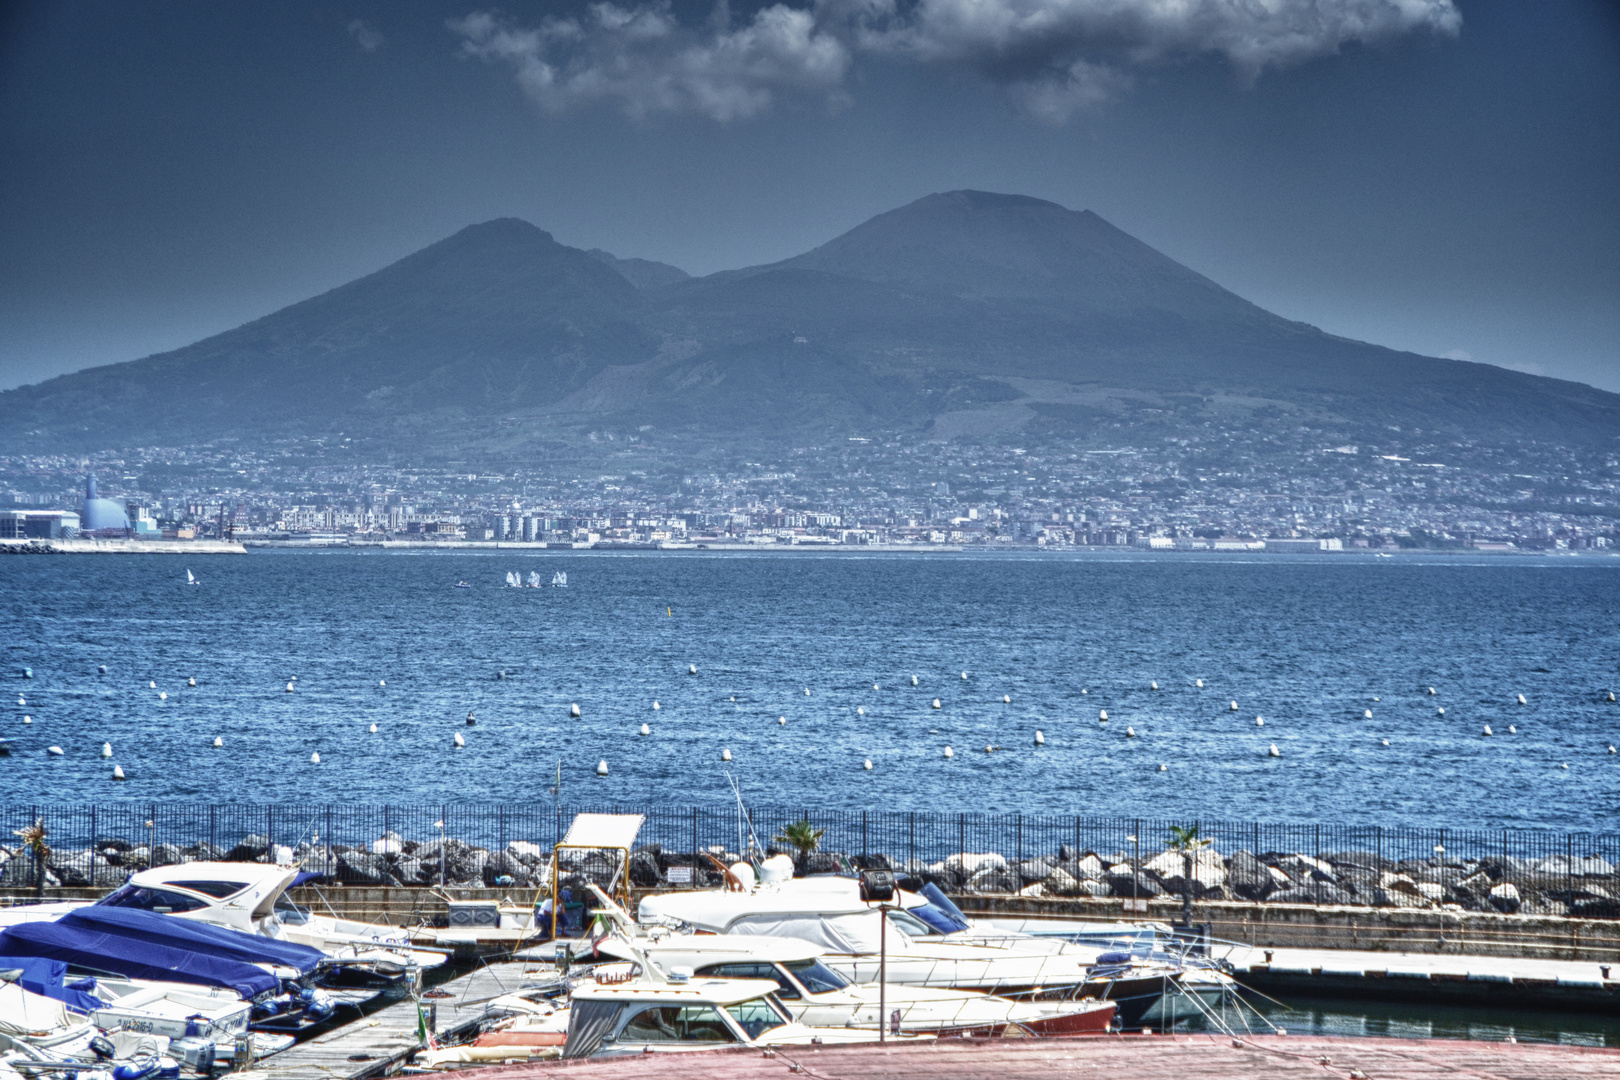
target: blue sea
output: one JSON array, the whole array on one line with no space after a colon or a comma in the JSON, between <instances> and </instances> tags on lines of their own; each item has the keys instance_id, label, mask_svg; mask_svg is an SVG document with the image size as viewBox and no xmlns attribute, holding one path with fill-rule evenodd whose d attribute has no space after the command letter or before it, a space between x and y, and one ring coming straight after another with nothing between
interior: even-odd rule
<instances>
[{"instance_id":1,"label":"blue sea","mask_svg":"<svg viewBox=\"0 0 1620 1080\"><path fill-rule=\"evenodd\" d=\"M1620 558L1431 556L673 554L667 553L254 552L245 557L59 556L0 560L5 695L0 727L14 753L0 760L0 802L546 802L560 760L565 802L682 806L731 800L730 774L751 804L819 808L1099 814L1276 821L1614 830L1620 823L1620 707L1603 699L1620 684ZM567 588L505 588L506 572L567 573Z\"/></svg>"}]
</instances>

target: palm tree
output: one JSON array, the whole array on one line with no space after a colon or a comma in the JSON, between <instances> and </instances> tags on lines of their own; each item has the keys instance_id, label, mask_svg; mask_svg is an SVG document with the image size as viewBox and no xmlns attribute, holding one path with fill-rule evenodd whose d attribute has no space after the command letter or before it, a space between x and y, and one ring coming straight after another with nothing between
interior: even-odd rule
<instances>
[{"instance_id":1,"label":"palm tree","mask_svg":"<svg viewBox=\"0 0 1620 1080\"><path fill-rule=\"evenodd\" d=\"M802 820L783 826L779 834L774 838L775 842L785 844L795 849L800 863L807 856L818 848L820 840L826 830L814 827L807 818Z\"/></svg>"},{"instance_id":2,"label":"palm tree","mask_svg":"<svg viewBox=\"0 0 1620 1080\"><path fill-rule=\"evenodd\" d=\"M1200 825L1194 824L1187 827L1169 826L1170 835L1166 843L1167 851L1178 851L1182 854L1184 871L1182 892L1183 904L1182 923L1190 929L1192 914L1192 884L1194 880L1194 862L1197 852L1213 843L1213 839L1200 837Z\"/></svg>"},{"instance_id":3,"label":"palm tree","mask_svg":"<svg viewBox=\"0 0 1620 1080\"><path fill-rule=\"evenodd\" d=\"M52 853L46 841L48 831L41 818L36 818L32 825L14 831L14 835L20 837L24 842L24 847L34 856L36 897L43 897L46 867Z\"/></svg>"}]
</instances>

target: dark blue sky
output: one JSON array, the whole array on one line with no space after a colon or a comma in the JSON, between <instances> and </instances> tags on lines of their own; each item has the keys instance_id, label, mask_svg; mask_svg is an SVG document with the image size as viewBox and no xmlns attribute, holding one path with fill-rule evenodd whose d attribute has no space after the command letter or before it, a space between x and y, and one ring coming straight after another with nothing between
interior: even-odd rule
<instances>
[{"instance_id":1,"label":"dark blue sky","mask_svg":"<svg viewBox=\"0 0 1620 1080\"><path fill-rule=\"evenodd\" d=\"M648 4L288 3L51 3L0 7L0 388L179 346L361 275L477 220L520 215L574 245L663 260L697 274L792 256L884 210L931 192L967 187L1040 196L1101 216L1264 307L1347 336L1620 388L1620 22L1616 4L1567 0L1277 0L1277 17L1260 21L1219 0L1171 5L1102 0L790 0L774 5Z\"/></svg>"}]
</instances>

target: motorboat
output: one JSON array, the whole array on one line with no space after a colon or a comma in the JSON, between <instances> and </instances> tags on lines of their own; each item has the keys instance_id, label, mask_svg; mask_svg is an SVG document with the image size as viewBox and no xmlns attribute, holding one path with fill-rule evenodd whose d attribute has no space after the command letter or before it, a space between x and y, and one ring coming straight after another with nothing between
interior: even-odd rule
<instances>
[{"instance_id":1,"label":"motorboat","mask_svg":"<svg viewBox=\"0 0 1620 1080\"><path fill-rule=\"evenodd\" d=\"M290 865L219 861L174 864L141 871L131 876L125 885L97 902L98 906L131 908L159 912L318 949L339 964L330 965L329 985L365 984L368 972L383 982L394 982L411 971L441 966L447 957L443 952L413 946L403 928L315 914L293 902L284 894L292 886L316 876Z\"/></svg>"},{"instance_id":2,"label":"motorboat","mask_svg":"<svg viewBox=\"0 0 1620 1080\"><path fill-rule=\"evenodd\" d=\"M171 1042L167 1037L128 1031L103 1032L94 1022L71 1011L63 1002L29 991L15 981L0 979L0 1047L8 1059L32 1072L41 1067L83 1062L86 1069L111 1068L117 1061L132 1069L127 1075L144 1076L163 1064L177 1069L177 1062L161 1059Z\"/></svg>"},{"instance_id":3,"label":"motorboat","mask_svg":"<svg viewBox=\"0 0 1620 1080\"><path fill-rule=\"evenodd\" d=\"M898 1015L899 1030L907 1032L988 1036L1010 1033L1045 1035L1096 1033L1108 1030L1117 1006L1091 998L1017 1002L1005 997L944 988L893 983L854 983L823 962L824 949L797 938L764 935L671 933L665 926L640 927L602 890L593 886L599 914L611 927L610 934L560 947L573 959L633 960L643 956L667 971L688 967L701 977L773 979L778 985L777 997L799 1021L814 1026L875 1028Z\"/></svg>"},{"instance_id":4,"label":"motorboat","mask_svg":"<svg viewBox=\"0 0 1620 1080\"><path fill-rule=\"evenodd\" d=\"M666 923L712 934L764 935L802 939L824 950L823 963L854 984L875 981L882 966L888 982L1032 999L1104 999L1116 1003L1119 1023L1133 1027L1166 992L1178 992L1185 965L1165 955L1140 957L1074 941L976 927L934 888L933 896L896 890L895 903L881 910L861 900L858 881L842 876L791 878L791 860L776 856L762 864L756 881L752 867L742 862L731 868L733 888L660 894L643 898L637 912L642 923Z\"/></svg>"},{"instance_id":5,"label":"motorboat","mask_svg":"<svg viewBox=\"0 0 1620 1080\"><path fill-rule=\"evenodd\" d=\"M150 914L143 916L158 931L142 937L123 934L111 922L79 920L72 911L60 919L18 924L0 932L0 966L17 957L62 961L76 974L193 985L229 991L252 1006L252 1026L259 1030L298 1032L331 1018L337 1006L331 995L313 986L313 970L282 963L282 956L252 962L198 949L213 948L212 935L232 933L217 928L187 924ZM178 933L180 926L191 932L190 936Z\"/></svg>"},{"instance_id":6,"label":"motorboat","mask_svg":"<svg viewBox=\"0 0 1620 1080\"><path fill-rule=\"evenodd\" d=\"M827 1045L877 1041L878 1032L857 1028L814 1027L798 1022L776 995L775 980L698 978L678 969L663 977L649 962L641 975L619 981L612 975L576 986L571 992L567 1033L561 1057L577 1059L625 1056L662 1052L686 1052L728 1048ZM898 1035L895 1039L916 1040L928 1036Z\"/></svg>"}]
</instances>

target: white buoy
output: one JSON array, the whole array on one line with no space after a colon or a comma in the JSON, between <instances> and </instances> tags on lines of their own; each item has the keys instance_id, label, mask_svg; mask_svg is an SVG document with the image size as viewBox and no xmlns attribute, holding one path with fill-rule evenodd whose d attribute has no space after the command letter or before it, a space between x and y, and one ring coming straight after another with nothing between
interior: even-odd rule
<instances>
[{"instance_id":1,"label":"white buoy","mask_svg":"<svg viewBox=\"0 0 1620 1080\"><path fill-rule=\"evenodd\" d=\"M1133 726L1128 726L1126 730L1125 736L1134 738L1136 734Z\"/></svg>"},{"instance_id":2,"label":"white buoy","mask_svg":"<svg viewBox=\"0 0 1620 1080\"><path fill-rule=\"evenodd\" d=\"M873 764L870 759L865 759L863 763L863 769L866 771L873 771Z\"/></svg>"},{"instance_id":3,"label":"white buoy","mask_svg":"<svg viewBox=\"0 0 1620 1080\"><path fill-rule=\"evenodd\" d=\"M878 683L874 682L872 689L876 691L880 689L880 685Z\"/></svg>"},{"instance_id":4,"label":"white buoy","mask_svg":"<svg viewBox=\"0 0 1620 1080\"><path fill-rule=\"evenodd\" d=\"M597 776L607 776L609 773L608 765L605 759L600 759L595 771Z\"/></svg>"},{"instance_id":5,"label":"white buoy","mask_svg":"<svg viewBox=\"0 0 1620 1080\"><path fill-rule=\"evenodd\" d=\"M811 692L809 688L805 686L804 691L805 696L811 696Z\"/></svg>"},{"instance_id":6,"label":"white buoy","mask_svg":"<svg viewBox=\"0 0 1620 1080\"><path fill-rule=\"evenodd\" d=\"M1195 686L1198 688L1204 688L1204 681L1200 678L1195 680Z\"/></svg>"},{"instance_id":7,"label":"white buoy","mask_svg":"<svg viewBox=\"0 0 1620 1080\"><path fill-rule=\"evenodd\" d=\"M1494 733L1489 725L1485 725L1482 732L1484 736L1492 736Z\"/></svg>"},{"instance_id":8,"label":"white buoy","mask_svg":"<svg viewBox=\"0 0 1620 1080\"><path fill-rule=\"evenodd\" d=\"M1437 691L1433 686L1429 686L1427 691L1430 696L1436 695Z\"/></svg>"},{"instance_id":9,"label":"white buoy","mask_svg":"<svg viewBox=\"0 0 1620 1080\"><path fill-rule=\"evenodd\" d=\"M1002 700L1003 704L1010 704L1011 701L1010 694L1004 694Z\"/></svg>"},{"instance_id":10,"label":"white buoy","mask_svg":"<svg viewBox=\"0 0 1620 1080\"><path fill-rule=\"evenodd\" d=\"M1516 725L1510 724L1508 730L1510 734L1516 734L1517 732Z\"/></svg>"},{"instance_id":11,"label":"white buoy","mask_svg":"<svg viewBox=\"0 0 1620 1080\"><path fill-rule=\"evenodd\" d=\"M16 703L20 706L26 706L27 703L25 697L20 694Z\"/></svg>"},{"instance_id":12,"label":"white buoy","mask_svg":"<svg viewBox=\"0 0 1620 1080\"><path fill-rule=\"evenodd\" d=\"M25 714L22 721L26 725L31 725L33 721L31 715Z\"/></svg>"},{"instance_id":13,"label":"white buoy","mask_svg":"<svg viewBox=\"0 0 1620 1080\"><path fill-rule=\"evenodd\" d=\"M722 761L729 762L732 760L732 753L728 748L722 750L722 754L721 757Z\"/></svg>"},{"instance_id":14,"label":"white buoy","mask_svg":"<svg viewBox=\"0 0 1620 1080\"><path fill-rule=\"evenodd\" d=\"M947 745L944 749L943 754L944 758L950 758L954 757L954 752L951 746Z\"/></svg>"},{"instance_id":15,"label":"white buoy","mask_svg":"<svg viewBox=\"0 0 1620 1080\"><path fill-rule=\"evenodd\" d=\"M640 727L639 732L640 736L646 736L650 735L650 726L644 722Z\"/></svg>"},{"instance_id":16,"label":"white buoy","mask_svg":"<svg viewBox=\"0 0 1620 1080\"><path fill-rule=\"evenodd\" d=\"M577 718L581 716L581 711L579 706L576 702L570 705L570 717Z\"/></svg>"},{"instance_id":17,"label":"white buoy","mask_svg":"<svg viewBox=\"0 0 1620 1080\"><path fill-rule=\"evenodd\" d=\"M299 676L295 675L294 675L290 677L292 681L296 682L299 678Z\"/></svg>"},{"instance_id":18,"label":"white buoy","mask_svg":"<svg viewBox=\"0 0 1620 1080\"><path fill-rule=\"evenodd\" d=\"M461 732L455 732L453 738L453 745L459 748L465 746L465 740Z\"/></svg>"},{"instance_id":19,"label":"white buoy","mask_svg":"<svg viewBox=\"0 0 1620 1080\"><path fill-rule=\"evenodd\" d=\"M864 707L858 706L857 709L857 716L864 716L865 712Z\"/></svg>"},{"instance_id":20,"label":"white buoy","mask_svg":"<svg viewBox=\"0 0 1620 1080\"><path fill-rule=\"evenodd\" d=\"M1442 706L1437 708L1437 715L1441 716L1445 716L1445 708Z\"/></svg>"},{"instance_id":21,"label":"white buoy","mask_svg":"<svg viewBox=\"0 0 1620 1080\"><path fill-rule=\"evenodd\" d=\"M1080 692L1083 695L1087 695L1090 691L1086 688L1082 688Z\"/></svg>"},{"instance_id":22,"label":"white buoy","mask_svg":"<svg viewBox=\"0 0 1620 1080\"><path fill-rule=\"evenodd\" d=\"M730 703L735 703L736 699L734 694L729 699ZM807 695L809 690L806 690Z\"/></svg>"},{"instance_id":23,"label":"white buoy","mask_svg":"<svg viewBox=\"0 0 1620 1080\"><path fill-rule=\"evenodd\" d=\"M1275 743L1269 745L1268 756L1276 758L1281 756L1280 750Z\"/></svg>"},{"instance_id":24,"label":"white buoy","mask_svg":"<svg viewBox=\"0 0 1620 1080\"><path fill-rule=\"evenodd\" d=\"M1364 711L1364 719L1371 720L1373 717L1372 711L1369 708Z\"/></svg>"},{"instance_id":25,"label":"white buoy","mask_svg":"<svg viewBox=\"0 0 1620 1080\"><path fill-rule=\"evenodd\" d=\"M1045 740L1043 732L1039 729L1035 732L1034 739L1034 744L1040 746L1045 744Z\"/></svg>"},{"instance_id":26,"label":"white buoy","mask_svg":"<svg viewBox=\"0 0 1620 1080\"><path fill-rule=\"evenodd\" d=\"M113 757L113 750L110 743L104 743L101 752L101 757L105 759Z\"/></svg>"},{"instance_id":27,"label":"white buoy","mask_svg":"<svg viewBox=\"0 0 1620 1080\"><path fill-rule=\"evenodd\" d=\"M1375 696L1371 699L1376 703L1377 702L1381 702L1381 698L1377 696Z\"/></svg>"},{"instance_id":28,"label":"white buoy","mask_svg":"<svg viewBox=\"0 0 1620 1080\"><path fill-rule=\"evenodd\" d=\"M295 688L294 682L290 681L286 685L286 692L294 692Z\"/></svg>"},{"instance_id":29,"label":"white buoy","mask_svg":"<svg viewBox=\"0 0 1620 1080\"><path fill-rule=\"evenodd\" d=\"M688 671L689 675L697 675L697 668L695 664L689 664ZM601 774L605 775L605 770Z\"/></svg>"},{"instance_id":30,"label":"white buoy","mask_svg":"<svg viewBox=\"0 0 1620 1080\"><path fill-rule=\"evenodd\" d=\"M1263 717L1257 715L1255 722L1255 726L1260 727L1265 726L1265 722Z\"/></svg>"},{"instance_id":31,"label":"white buoy","mask_svg":"<svg viewBox=\"0 0 1620 1080\"><path fill-rule=\"evenodd\" d=\"M961 672L961 679L966 680L969 678L967 670L966 671Z\"/></svg>"},{"instance_id":32,"label":"white buoy","mask_svg":"<svg viewBox=\"0 0 1620 1080\"><path fill-rule=\"evenodd\" d=\"M1109 720L1106 708L1099 710L1099 721L1105 723Z\"/></svg>"},{"instance_id":33,"label":"white buoy","mask_svg":"<svg viewBox=\"0 0 1620 1080\"><path fill-rule=\"evenodd\" d=\"M778 722L779 726L785 726L786 721L784 716L779 716Z\"/></svg>"},{"instance_id":34,"label":"white buoy","mask_svg":"<svg viewBox=\"0 0 1620 1080\"><path fill-rule=\"evenodd\" d=\"M159 696L160 700L166 701L167 697L166 692L160 691Z\"/></svg>"},{"instance_id":35,"label":"white buoy","mask_svg":"<svg viewBox=\"0 0 1620 1080\"><path fill-rule=\"evenodd\" d=\"M1234 700L1230 701L1229 711L1237 712L1239 708L1238 703Z\"/></svg>"},{"instance_id":36,"label":"white buoy","mask_svg":"<svg viewBox=\"0 0 1620 1080\"><path fill-rule=\"evenodd\" d=\"M1387 747L1390 745L1390 741L1387 737L1381 740L1381 745Z\"/></svg>"},{"instance_id":37,"label":"white buoy","mask_svg":"<svg viewBox=\"0 0 1620 1080\"><path fill-rule=\"evenodd\" d=\"M156 689L156 685L155 680L149 680L149 689Z\"/></svg>"},{"instance_id":38,"label":"white buoy","mask_svg":"<svg viewBox=\"0 0 1620 1080\"><path fill-rule=\"evenodd\" d=\"M1611 703L1616 702L1616 695L1614 691L1610 691L1607 695L1606 700Z\"/></svg>"},{"instance_id":39,"label":"white buoy","mask_svg":"<svg viewBox=\"0 0 1620 1080\"><path fill-rule=\"evenodd\" d=\"M1609 745L1607 749L1609 754L1614 755L1617 751L1615 745Z\"/></svg>"},{"instance_id":40,"label":"white buoy","mask_svg":"<svg viewBox=\"0 0 1620 1080\"><path fill-rule=\"evenodd\" d=\"M374 722L369 725L368 732L372 734L377 733L379 729L377 724Z\"/></svg>"},{"instance_id":41,"label":"white buoy","mask_svg":"<svg viewBox=\"0 0 1620 1080\"><path fill-rule=\"evenodd\" d=\"M115 765L111 775L113 780L121 781L126 779L125 774L120 765Z\"/></svg>"},{"instance_id":42,"label":"white buoy","mask_svg":"<svg viewBox=\"0 0 1620 1080\"><path fill-rule=\"evenodd\" d=\"M655 711L661 711L661 705L659 701L655 700L652 704L652 709Z\"/></svg>"},{"instance_id":43,"label":"white buoy","mask_svg":"<svg viewBox=\"0 0 1620 1080\"><path fill-rule=\"evenodd\" d=\"M220 748L224 746L222 737L215 736L212 745L216 748Z\"/></svg>"},{"instance_id":44,"label":"white buoy","mask_svg":"<svg viewBox=\"0 0 1620 1080\"><path fill-rule=\"evenodd\" d=\"M941 701L938 697L932 700L932 708L937 709L941 709Z\"/></svg>"},{"instance_id":45,"label":"white buoy","mask_svg":"<svg viewBox=\"0 0 1620 1080\"><path fill-rule=\"evenodd\" d=\"M1521 705L1528 704L1525 697L1522 693L1517 695L1517 703Z\"/></svg>"},{"instance_id":46,"label":"white buoy","mask_svg":"<svg viewBox=\"0 0 1620 1080\"><path fill-rule=\"evenodd\" d=\"M1156 681L1150 681L1150 689L1156 691L1160 688L1159 687Z\"/></svg>"},{"instance_id":47,"label":"white buoy","mask_svg":"<svg viewBox=\"0 0 1620 1080\"><path fill-rule=\"evenodd\" d=\"M47 747L47 753L52 756L63 756L65 751L60 747L55 745Z\"/></svg>"},{"instance_id":48,"label":"white buoy","mask_svg":"<svg viewBox=\"0 0 1620 1080\"><path fill-rule=\"evenodd\" d=\"M196 682L195 677L189 677L188 680L188 687L196 687Z\"/></svg>"},{"instance_id":49,"label":"white buoy","mask_svg":"<svg viewBox=\"0 0 1620 1080\"><path fill-rule=\"evenodd\" d=\"M310 759L310 764L321 764L321 759L318 752L312 752Z\"/></svg>"},{"instance_id":50,"label":"white buoy","mask_svg":"<svg viewBox=\"0 0 1620 1080\"><path fill-rule=\"evenodd\" d=\"M1567 770L1569 767L1567 763L1562 763L1560 766L1561 769Z\"/></svg>"},{"instance_id":51,"label":"white buoy","mask_svg":"<svg viewBox=\"0 0 1620 1080\"><path fill-rule=\"evenodd\" d=\"M386 681L380 679L378 684L380 688L386 687Z\"/></svg>"},{"instance_id":52,"label":"white buoy","mask_svg":"<svg viewBox=\"0 0 1620 1080\"><path fill-rule=\"evenodd\" d=\"M1158 772L1164 772L1168 771L1168 764L1161 763L1158 767Z\"/></svg>"},{"instance_id":53,"label":"white buoy","mask_svg":"<svg viewBox=\"0 0 1620 1080\"><path fill-rule=\"evenodd\" d=\"M919 685L919 681L917 676L914 673L911 677L911 685L915 686Z\"/></svg>"},{"instance_id":54,"label":"white buoy","mask_svg":"<svg viewBox=\"0 0 1620 1080\"><path fill-rule=\"evenodd\" d=\"M987 754L992 753L994 748L992 744L987 744L983 751Z\"/></svg>"}]
</instances>

